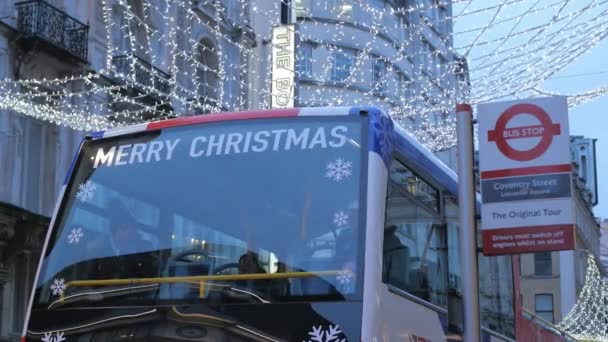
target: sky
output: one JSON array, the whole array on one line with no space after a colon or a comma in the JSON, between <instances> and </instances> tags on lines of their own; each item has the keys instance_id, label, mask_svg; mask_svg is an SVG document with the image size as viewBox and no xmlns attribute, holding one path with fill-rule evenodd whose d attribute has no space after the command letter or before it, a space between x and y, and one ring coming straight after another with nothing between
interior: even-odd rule
<instances>
[{"instance_id":1,"label":"sky","mask_svg":"<svg viewBox=\"0 0 608 342\"><path fill-rule=\"evenodd\" d=\"M569 112L570 135L583 135L587 137L597 139L596 146L598 193L598 205L593 209L596 217L608 218L608 95L604 95L590 102L571 108ZM596 87L608 85L608 40L604 40L600 44L556 75L554 79L546 82L546 88L566 93L588 90Z\"/></svg>"},{"instance_id":2,"label":"sky","mask_svg":"<svg viewBox=\"0 0 608 342\"><path fill-rule=\"evenodd\" d=\"M515 18L524 13L530 13L520 20L508 21L485 30L477 42L481 42L507 36L512 32L521 31L549 21L561 6L564 14L575 13L585 6L591 4L598 7L586 11L579 17L574 17L583 23L597 22L593 18L605 18L608 10L605 6L601 6L594 0L567 1L563 0L521 0L517 1L509 0L513 5L503 6L497 17L494 18L494 10L472 15L466 15L456 19L454 26L454 33L486 26L493 20L497 23L509 18ZM608 94L569 109L569 117L570 135L579 135L597 139L596 146L598 193L599 204L593 209L596 217L608 218ZM565 94L583 93L598 87L608 86L608 39L604 39L551 77L541 86L545 90ZM495 5L500 6L505 0L471 0L453 4L454 15L491 7ZM509 39L504 45L486 45L482 47L474 46L467 58L472 59L496 48L505 49L519 44L518 38ZM455 34L453 43L456 47L469 43L477 36L477 32L473 34ZM561 38L560 25L553 25L543 34L548 35L555 33ZM546 10L539 11L533 10L539 6L547 6ZM581 29L578 34L584 35L589 33ZM558 46L552 53L560 53L560 47ZM517 61L509 67L515 68ZM509 100L504 98L498 101ZM463 11L463 6L467 6Z\"/></svg>"}]
</instances>

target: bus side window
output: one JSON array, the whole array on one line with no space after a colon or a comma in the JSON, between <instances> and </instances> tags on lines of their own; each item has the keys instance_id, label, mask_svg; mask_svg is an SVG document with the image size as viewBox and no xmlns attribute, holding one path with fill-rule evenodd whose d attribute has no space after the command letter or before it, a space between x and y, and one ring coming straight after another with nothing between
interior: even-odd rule
<instances>
[{"instance_id":1,"label":"bus side window","mask_svg":"<svg viewBox=\"0 0 608 342\"><path fill-rule=\"evenodd\" d=\"M409 259L409 251L408 247L402 244L396 233L397 228L394 224L384 229L383 258L383 269L382 278L383 282L390 284L399 288L404 289L407 287L408 279L408 272L407 274Z\"/></svg>"},{"instance_id":2,"label":"bus side window","mask_svg":"<svg viewBox=\"0 0 608 342\"><path fill-rule=\"evenodd\" d=\"M388 182L383 249L383 269L382 278L383 282L409 293L419 298L441 307L447 307L447 262L445 224L442 224L438 208L438 191L398 161L393 160L390 169L390 174Z\"/></svg>"}]
</instances>

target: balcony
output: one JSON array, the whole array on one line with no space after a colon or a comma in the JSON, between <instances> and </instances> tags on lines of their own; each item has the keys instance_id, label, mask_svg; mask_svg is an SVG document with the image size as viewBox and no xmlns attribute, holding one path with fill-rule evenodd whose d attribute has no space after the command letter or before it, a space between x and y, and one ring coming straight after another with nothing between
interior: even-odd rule
<instances>
[{"instance_id":1,"label":"balcony","mask_svg":"<svg viewBox=\"0 0 608 342\"><path fill-rule=\"evenodd\" d=\"M229 109L221 104L214 98L206 96L202 96L197 98L190 98L185 101L193 108L193 114L205 114L217 112L228 111Z\"/></svg>"},{"instance_id":2,"label":"balcony","mask_svg":"<svg viewBox=\"0 0 608 342\"><path fill-rule=\"evenodd\" d=\"M88 51L88 34L89 26L68 15L59 9L41 0L32 0L20 2L15 4L18 14L17 29L23 35L26 40L39 40L47 43L50 48L61 55L61 53L67 53L81 61L86 63Z\"/></svg>"},{"instance_id":3,"label":"balcony","mask_svg":"<svg viewBox=\"0 0 608 342\"><path fill-rule=\"evenodd\" d=\"M160 93L161 97L168 95L171 89L169 79L170 81L170 75L155 67L150 63L135 55L122 55L113 57L112 64L116 78L120 80L130 79L130 82L135 82L134 86L144 93L156 92Z\"/></svg>"}]
</instances>

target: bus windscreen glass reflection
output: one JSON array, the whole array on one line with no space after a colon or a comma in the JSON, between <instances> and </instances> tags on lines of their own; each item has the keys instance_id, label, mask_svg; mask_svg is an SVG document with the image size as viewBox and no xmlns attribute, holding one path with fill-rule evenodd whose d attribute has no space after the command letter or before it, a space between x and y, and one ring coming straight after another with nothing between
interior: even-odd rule
<instances>
[{"instance_id":1,"label":"bus windscreen glass reflection","mask_svg":"<svg viewBox=\"0 0 608 342\"><path fill-rule=\"evenodd\" d=\"M183 127L122 138L93 141L86 144L67 192L67 199L57 220L38 281L35 302L39 306L55 308L70 306L148 304L181 302L254 303L307 300L346 300L360 298L360 205L361 201L362 129L361 118L310 118L257 120Z\"/></svg>"}]
</instances>

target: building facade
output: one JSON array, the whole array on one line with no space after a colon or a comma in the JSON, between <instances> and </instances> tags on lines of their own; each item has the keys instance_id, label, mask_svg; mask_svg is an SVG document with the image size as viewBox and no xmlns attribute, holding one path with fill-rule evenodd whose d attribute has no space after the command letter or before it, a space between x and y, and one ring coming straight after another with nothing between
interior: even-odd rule
<instances>
[{"instance_id":1,"label":"building facade","mask_svg":"<svg viewBox=\"0 0 608 342\"><path fill-rule=\"evenodd\" d=\"M289 28L295 31L295 64L293 68L293 93L295 106L359 105L373 105L381 108L398 119L399 123L415 135L417 139L432 147L446 164L455 169L455 153L448 141L455 137L443 134L442 128L453 119L454 99L463 95L467 88L468 76L466 61L452 51L452 1L428 0L411 1L389 0L372 0L368 1L338 0L321 1L303 0L284 1L260 1L256 3L257 11L252 14L252 26L263 42L254 49L257 56L269 56L277 42L272 42L272 28L283 25L294 25ZM271 89L272 65L270 60L259 63L259 87L266 90L259 93L258 103L269 103L271 98L278 95Z\"/></svg>"},{"instance_id":2,"label":"building facade","mask_svg":"<svg viewBox=\"0 0 608 342\"><path fill-rule=\"evenodd\" d=\"M23 324L23 319L46 231L56 198L73 155L82 135L69 129L24 116L9 110L1 110L0 115L0 189L0 340L19 340ZM18 30L18 21L36 23L41 18L34 15L31 7L21 6L19 11L14 1L3 1L0 5L0 59L0 77L9 79L46 78L62 77L72 72L81 72L87 64L82 60L84 49L40 44L38 40L21 39L28 25L22 25L22 31ZM53 7L44 7L45 13L61 21L70 21L67 12L57 10ZM78 29L87 30L86 25L73 22ZM87 40L73 38L80 45ZM56 0L52 5L61 6Z\"/></svg>"},{"instance_id":3,"label":"building facade","mask_svg":"<svg viewBox=\"0 0 608 342\"><path fill-rule=\"evenodd\" d=\"M589 253L591 253L596 260L600 261L600 228L597 220L593 214L593 207L598 203L597 190L597 179L595 163L595 140L575 135L571 140L571 151L573 167L573 198L575 209L576 243L576 250L572 251L550 252L543 252L521 255L520 270L514 270L520 278L520 292L523 308L550 323L558 323L568 314L573 307L585 283L585 279Z\"/></svg>"},{"instance_id":4,"label":"building facade","mask_svg":"<svg viewBox=\"0 0 608 342\"><path fill-rule=\"evenodd\" d=\"M103 73L99 80L121 90L114 93L90 93L86 96L50 96L62 89L36 89L37 94L49 94L30 98L31 110L38 110L38 105L57 110L77 109L84 103L97 103L106 115L142 108L140 118L152 119L160 113L170 116L172 112L204 112L250 108L251 90L246 84L251 57L243 52L242 46L251 48L255 41L247 25L248 17L247 8L228 0L219 2L195 1L191 11L171 5L166 0L114 0L100 1L61 0L29 1L2 0L0 4L0 78L14 80L53 79L93 73ZM40 252L57 198L73 156L86 132L75 130L6 109L1 109L0 117L0 341L19 341L28 300L40 256ZM171 33L175 33L176 50L182 52L173 54L165 38ZM68 91L76 92L88 86L80 82L70 82ZM144 21L154 33L142 29L142 25L132 24L139 20ZM171 92L175 93L170 99L181 98L180 102L162 97ZM144 110L164 101L161 109ZM217 10L222 12L222 22L217 22ZM31 83L24 83L24 93ZM147 86L145 94L139 86ZM231 69L222 65L234 65Z\"/></svg>"},{"instance_id":5,"label":"building facade","mask_svg":"<svg viewBox=\"0 0 608 342\"><path fill-rule=\"evenodd\" d=\"M281 1L257 1L257 11L252 14L252 25L261 42L254 49L259 56L270 56L277 44L281 53L284 41L273 41L273 27L287 26L294 31L295 43L286 49L295 56L293 72L293 98L295 106L375 105L394 115L400 124L413 134L418 140L433 146L438 157L451 168L456 169L456 149L442 145L441 138L454 139L439 128L454 121L453 105L444 105L468 91L468 72L466 60L452 52L452 1L427 0L413 1L385 0L355 1L351 0L303 0ZM513 302L513 276L510 256L485 257L479 252L481 318L484 329L508 338L515 338L515 316ZM448 224L446 241L448 254L449 325L454 333L461 333L463 327L462 298L462 277L460 273L458 225L453 222ZM270 103L273 96L272 82L273 66L271 59L259 63L257 71L260 83L259 103ZM403 239L404 244L416 242Z\"/></svg>"},{"instance_id":6,"label":"building facade","mask_svg":"<svg viewBox=\"0 0 608 342\"><path fill-rule=\"evenodd\" d=\"M170 6L168 0L39 0L20 3L8 0L0 2L0 76L12 79L50 79L91 72L104 75L98 80L121 89L114 93L89 94L87 98L73 97L52 102L55 109L76 108L84 102L97 104L103 114L128 123L128 118L120 118L120 113L140 111L140 119L215 111L268 108L272 98L270 57L272 50L272 30L274 26L294 24L298 42L294 67L296 106L353 105L376 105L399 118L401 124L417 135L419 139L438 146L437 155L452 168L456 167L454 150L444 143L441 127L453 120L452 101L467 88L466 61L452 52L451 2L435 0L402 1L398 0L258 1L192 1L192 7ZM84 133L3 109L0 113L0 166L0 194L0 340L19 341L28 299L50 217L73 155ZM514 338L513 280L510 257L485 258L480 254L480 285L483 327L508 337ZM458 226L452 224L445 242L451 246L449 283L450 307L462 306L462 287L458 261ZM462 332L463 314L450 308L450 323L455 333ZM44 31L40 27L51 27L48 18L62 27ZM87 85L74 82L71 90L86 89Z\"/></svg>"},{"instance_id":7,"label":"building facade","mask_svg":"<svg viewBox=\"0 0 608 342\"><path fill-rule=\"evenodd\" d=\"M608 218L603 218L605 219L599 220L601 234L600 247L600 258L601 266L606 274L608 274ZM607 276L604 276L604 279L608 278Z\"/></svg>"}]
</instances>

